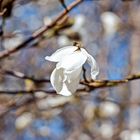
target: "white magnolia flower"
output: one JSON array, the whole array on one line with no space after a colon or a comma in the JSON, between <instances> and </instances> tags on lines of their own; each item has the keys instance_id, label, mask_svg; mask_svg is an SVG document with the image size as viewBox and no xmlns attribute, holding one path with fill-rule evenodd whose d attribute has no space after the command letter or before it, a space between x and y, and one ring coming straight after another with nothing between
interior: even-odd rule
<instances>
[{"instance_id":1,"label":"white magnolia flower","mask_svg":"<svg viewBox=\"0 0 140 140\"><path fill-rule=\"evenodd\" d=\"M82 71L82 65L87 61L91 67L91 75L92 79L95 79L99 72L99 69L93 57L83 48L79 48L76 46L68 46L57 50L57 51L50 56L46 56L45 59L53 62L57 62L56 68L53 71L50 78L51 83L53 87L56 91L57 93L65 96L69 96L73 94L76 90L78 86L80 80L80 76Z\"/></svg>"}]
</instances>

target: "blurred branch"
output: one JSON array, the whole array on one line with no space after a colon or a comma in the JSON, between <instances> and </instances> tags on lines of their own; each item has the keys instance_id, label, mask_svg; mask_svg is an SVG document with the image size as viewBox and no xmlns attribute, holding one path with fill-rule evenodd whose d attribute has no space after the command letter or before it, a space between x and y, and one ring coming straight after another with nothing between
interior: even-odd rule
<instances>
[{"instance_id":1,"label":"blurred branch","mask_svg":"<svg viewBox=\"0 0 140 140\"><path fill-rule=\"evenodd\" d=\"M4 74L8 75L22 79L28 79L36 83L38 82L41 83L46 82L50 82L50 80L48 79L36 79L33 77L28 76L23 73L15 71L5 70L0 69L0 74Z\"/></svg>"},{"instance_id":2,"label":"blurred branch","mask_svg":"<svg viewBox=\"0 0 140 140\"><path fill-rule=\"evenodd\" d=\"M57 92L54 90L46 90L40 89L36 89L34 90L0 90L0 94L12 94L10 95L14 94L12 95L19 94L35 94L33 93L41 92L52 95L60 95L55 93ZM81 92L83 91L87 91L86 90L85 88L81 88L81 89L76 90Z\"/></svg>"},{"instance_id":3,"label":"blurred branch","mask_svg":"<svg viewBox=\"0 0 140 140\"><path fill-rule=\"evenodd\" d=\"M9 94L14 94L12 95L17 94L32 94L38 92L43 92L48 94L55 95L56 93L56 91L54 90L47 90L37 89L35 90L0 90L1 95L2 94L6 94L4 93Z\"/></svg>"},{"instance_id":4,"label":"blurred branch","mask_svg":"<svg viewBox=\"0 0 140 140\"><path fill-rule=\"evenodd\" d=\"M1 41L0 46L1 44L0 49L3 50L4 50L3 43L4 37L3 33L4 35L4 30L5 22L5 18L2 18L2 22L0 26L0 33Z\"/></svg>"},{"instance_id":5,"label":"blurred branch","mask_svg":"<svg viewBox=\"0 0 140 140\"><path fill-rule=\"evenodd\" d=\"M25 47L26 47L26 45L35 39L40 36L49 29L53 28L57 23L59 21L70 11L84 0L77 0L75 1L67 7L67 10L64 10L51 24L47 26L45 26L41 28L32 34L32 36L30 37L21 44L15 48L13 48L9 50L5 50L1 52L0 53L0 59L10 56L11 54Z\"/></svg>"},{"instance_id":6,"label":"blurred branch","mask_svg":"<svg viewBox=\"0 0 140 140\"><path fill-rule=\"evenodd\" d=\"M24 105L28 105L36 100L33 96L28 97L24 102L23 100L21 103L21 101L17 103L17 101L12 99L8 102L10 103L7 103L6 108L4 111L5 112L0 112L0 118L7 114L8 113L12 110L14 110L24 106Z\"/></svg>"},{"instance_id":7,"label":"blurred branch","mask_svg":"<svg viewBox=\"0 0 140 140\"><path fill-rule=\"evenodd\" d=\"M0 0L0 15L4 18L10 17L12 12L14 2L16 1L14 0Z\"/></svg>"}]
</instances>

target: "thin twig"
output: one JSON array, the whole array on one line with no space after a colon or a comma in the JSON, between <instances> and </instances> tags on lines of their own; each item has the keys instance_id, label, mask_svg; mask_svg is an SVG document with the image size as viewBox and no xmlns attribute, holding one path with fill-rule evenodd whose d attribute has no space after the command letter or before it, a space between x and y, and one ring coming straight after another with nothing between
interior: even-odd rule
<instances>
[{"instance_id":1,"label":"thin twig","mask_svg":"<svg viewBox=\"0 0 140 140\"><path fill-rule=\"evenodd\" d=\"M67 7L65 3L65 0L59 0L59 1L66 11L68 12Z\"/></svg>"}]
</instances>

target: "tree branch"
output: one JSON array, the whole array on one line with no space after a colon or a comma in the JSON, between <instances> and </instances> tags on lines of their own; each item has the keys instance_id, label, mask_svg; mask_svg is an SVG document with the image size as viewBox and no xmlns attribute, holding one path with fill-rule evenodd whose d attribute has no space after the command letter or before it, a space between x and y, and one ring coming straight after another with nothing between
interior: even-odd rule
<instances>
[{"instance_id":1,"label":"tree branch","mask_svg":"<svg viewBox=\"0 0 140 140\"><path fill-rule=\"evenodd\" d=\"M1 52L0 53L0 59L2 59L9 56L13 53L25 47L26 47L26 45L41 35L49 29L55 26L59 20L60 20L70 11L84 0L77 0L75 1L70 5L67 7L67 10L64 10L51 24L47 26L45 26L34 32L31 37L30 37L21 44L15 48L13 48L9 50L5 50Z\"/></svg>"},{"instance_id":2,"label":"tree branch","mask_svg":"<svg viewBox=\"0 0 140 140\"><path fill-rule=\"evenodd\" d=\"M33 94L38 92L42 92L50 95L60 95L58 94L57 94L55 90L46 90L40 89L37 89L33 90L0 90L0 94L9 94L13 95L18 94ZM84 88L80 88L82 89L78 89L77 91L82 92L82 91L86 91L86 89Z\"/></svg>"},{"instance_id":3,"label":"tree branch","mask_svg":"<svg viewBox=\"0 0 140 140\"><path fill-rule=\"evenodd\" d=\"M12 76L17 78L24 79L28 79L36 83L39 82L40 83L47 82L47 83L51 81L48 79L36 79L32 76L33 77L28 76L23 73L17 71L13 71L0 69L0 74L4 74Z\"/></svg>"},{"instance_id":4,"label":"tree branch","mask_svg":"<svg viewBox=\"0 0 140 140\"><path fill-rule=\"evenodd\" d=\"M52 95L56 95L56 91L54 90L47 90L38 89L34 90L0 90L0 94L14 94L12 95L19 94L32 94L38 92L42 92Z\"/></svg>"},{"instance_id":5,"label":"tree branch","mask_svg":"<svg viewBox=\"0 0 140 140\"><path fill-rule=\"evenodd\" d=\"M120 80L95 80L93 81L89 80L91 81L85 80L86 77L84 72L84 80L80 81L80 84L85 85L88 89L89 87L89 91L94 89L107 87L111 87L116 86L121 84L130 82L131 81L140 79L140 73L134 74L128 76L124 79ZM17 78L24 79L28 79L36 83L49 83L50 81L50 79L37 79L32 76L32 77L26 75L20 72L15 71L7 70L0 69L0 74L1 74L5 75L4 74L12 76ZM21 91L23 93L28 91ZM30 93L33 92L35 91L30 91ZM51 92L49 91L44 91L47 92ZM1 90L0 93L2 93ZM85 72L85 69L84 70Z\"/></svg>"},{"instance_id":6,"label":"tree branch","mask_svg":"<svg viewBox=\"0 0 140 140\"><path fill-rule=\"evenodd\" d=\"M130 82L131 81L140 79L140 73L135 74L131 75L130 75L124 79L120 80L101 80L87 81L83 80L85 81L80 81L80 84L85 85L85 88L79 89L77 90L80 91L91 91L95 89L109 87L117 86L121 84ZM49 83L51 81L48 79L36 79L32 77L27 76L24 74L19 72L7 70L2 70L1 68L0 72L1 74L5 74L8 75L22 79L28 79L32 80L32 81L37 83L40 82L45 82ZM0 93L2 94L6 93L11 94L24 93L28 93L43 92L49 94L56 94L56 91L54 90L48 90L37 89L33 90L28 90L30 91L24 90L14 90L16 91L8 90L1 90Z\"/></svg>"},{"instance_id":7,"label":"tree branch","mask_svg":"<svg viewBox=\"0 0 140 140\"><path fill-rule=\"evenodd\" d=\"M136 74L130 75L124 79L120 80L97 80L88 82L82 81L80 83L89 87L89 90L93 90L98 88L111 87L116 86L121 84L130 82L131 81L140 79L140 73Z\"/></svg>"}]
</instances>

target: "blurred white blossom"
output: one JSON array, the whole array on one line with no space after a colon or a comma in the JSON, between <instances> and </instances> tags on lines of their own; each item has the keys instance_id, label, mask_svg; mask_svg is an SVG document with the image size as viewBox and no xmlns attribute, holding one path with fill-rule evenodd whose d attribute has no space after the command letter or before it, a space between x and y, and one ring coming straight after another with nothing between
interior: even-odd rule
<instances>
[{"instance_id":1,"label":"blurred white blossom","mask_svg":"<svg viewBox=\"0 0 140 140\"><path fill-rule=\"evenodd\" d=\"M78 15L76 15L75 18L75 22L71 29L74 31L81 33L83 33L81 32L85 29L83 27L85 23L85 19L86 20L84 15L80 14Z\"/></svg>"},{"instance_id":2,"label":"blurred white blossom","mask_svg":"<svg viewBox=\"0 0 140 140\"><path fill-rule=\"evenodd\" d=\"M99 109L100 115L104 117L113 117L117 115L120 111L120 109L118 105L112 102L110 102L106 101L106 102L101 103Z\"/></svg>"},{"instance_id":3,"label":"blurred white blossom","mask_svg":"<svg viewBox=\"0 0 140 140\"><path fill-rule=\"evenodd\" d=\"M27 127L32 121L33 117L31 113L25 113L20 116L18 117L17 118L15 122L15 125L16 129L21 130Z\"/></svg>"},{"instance_id":4,"label":"blurred white blossom","mask_svg":"<svg viewBox=\"0 0 140 140\"><path fill-rule=\"evenodd\" d=\"M103 123L100 128L100 133L102 137L108 139L112 138L112 137L114 133L113 125L111 123L107 122L108 123Z\"/></svg>"},{"instance_id":5,"label":"blurred white blossom","mask_svg":"<svg viewBox=\"0 0 140 140\"><path fill-rule=\"evenodd\" d=\"M70 44L71 41L70 40L66 35L60 35L62 36L58 36L57 41L59 46L65 46L69 44Z\"/></svg>"},{"instance_id":6,"label":"blurred white blossom","mask_svg":"<svg viewBox=\"0 0 140 140\"><path fill-rule=\"evenodd\" d=\"M84 117L88 120L90 121L91 120L95 117L96 106L92 103L88 103L90 104L87 104L85 108L83 114L84 112ZM89 116L89 114L90 114L90 115Z\"/></svg>"},{"instance_id":7,"label":"blurred white blossom","mask_svg":"<svg viewBox=\"0 0 140 140\"><path fill-rule=\"evenodd\" d=\"M85 25L85 20L86 20L84 15L80 14L79 14L74 17L74 21L73 25L69 28L67 28L61 31L59 31L60 34L57 38L58 46L65 46L69 44L70 44L71 40L79 40L79 38L81 38L85 32L84 23Z\"/></svg>"},{"instance_id":8,"label":"blurred white blossom","mask_svg":"<svg viewBox=\"0 0 140 140\"><path fill-rule=\"evenodd\" d=\"M11 36L12 37L4 38L3 43L4 48L7 49L11 49L15 48L19 45L24 41L24 35L18 30L17 30L13 32Z\"/></svg>"},{"instance_id":9,"label":"blurred white blossom","mask_svg":"<svg viewBox=\"0 0 140 140\"><path fill-rule=\"evenodd\" d=\"M70 102L74 99L70 97L68 98L67 98L63 96L60 97L55 97L57 98L50 97L43 99L37 102L37 105L39 109L45 109L49 107L52 107L61 106L67 103L68 102Z\"/></svg>"},{"instance_id":10,"label":"blurred white blossom","mask_svg":"<svg viewBox=\"0 0 140 140\"><path fill-rule=\"evenodd\" d=\"M120 136L121 140L140 140L140 131L138 130L131 130L133 131L129 130L123 130L125 131L121 132Z\"/></svg>"},{"instance_id":11,"label":"blurred white blossom","mask_svg":"<svg viewBox=\"0 0 140 140\"><path fill-rule=\"evenodd\" d=\"M130 140L140 140L140 131L136 130L135 130L131 133L130 138Z\"/></svg>"},{"instance_id":12,"label":"blurred white blossom","mask_svg":"<svg viewBox=\"0 0 140 140\"><path fill-rule=\"evenodd\" d=\"M120 22L121 24L121 20L115 13L111 12L104 12L103 14L102 12L101 19L106 36L107 35L111 35L115 33L118 29L119 27Z\"/></svg>"},{"instance_id":13,"label":"blurred white blossom","mask_svg":"<svg viewBox=\"0 0 140 140\"><path fill-rule=\"evenodd\" d=\"M120 136L121 140L130 140L130 131L129 130L125 130L121 132Z\"/></svg>"},{"instance_id":14,"label":"blurred white blossom","mask_svg":"<svg viewBox=\"0 0 140 140\"><path fill-rule=\"evenodd\" d=\"M51 18L46 16L45 18L44 16L44 20L42 21L44 21L44 25L47 26L48 26L52 23L52 19Z\"/></svg>"},{"instance_id":15,"label":"blurred white blossom","mask_svg":"<svg viewBox=\"0 0 140 140\"><path fill-rule=\"evenodd\" d=\"M91 139L87 134L83 133L81 133L78 138L78 140L91 140Z\"/></svg>"},{"instance_id":16,"label":"blurred white blossom","mask_svg":"<svg viewBox=\"0 0 140 140\"><path fill-rule=\"evenodd\" d=\"M45 59L53 62L57 62L56 68L53 71L50 78L52 86L53 86L57 93L65 96L69 96L73 94L76 90L78 86L82 69L83 64L87 61L90 64L91 68L91 75L92 79L95 79L99 72L99 69L94 59L84 48L80 48L76 46L68 46L57 50L55 53L50 56L46 56Z\"/></svg>"}]
</instances>

